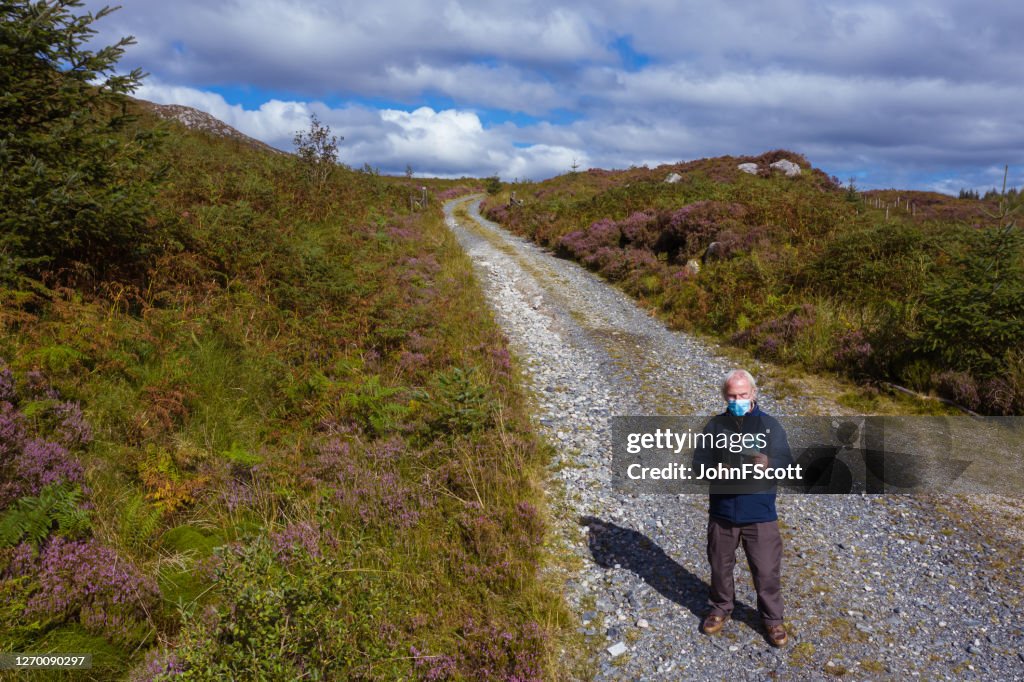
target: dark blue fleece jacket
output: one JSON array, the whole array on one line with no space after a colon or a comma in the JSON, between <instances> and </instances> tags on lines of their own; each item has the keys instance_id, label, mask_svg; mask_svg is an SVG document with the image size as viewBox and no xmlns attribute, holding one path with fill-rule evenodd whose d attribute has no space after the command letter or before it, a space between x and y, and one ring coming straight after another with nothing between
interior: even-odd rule
<instances>
[{"instance_id":1,"label":"dark blue fleece jacket","mask_svg":"<svg viewBox=\"0 0 1024 682\"><path fill-rule=\"evenodd\" d=\"M767 447L760 450L768 457L768 467L785 467L794 462L785 431L777 420L761 410L755 402L750 412L742 417L736 417L726 412L711 419L705 429L705 433L766 434ZM743 524L773 521L777 520L775 485L770 485L767 492L728 494L710 493L709 498L709 515L737 524ZM693 463L711 467L728 461L728 451L711 448L698 448L694 454Z\"/></svg>"}]
</instances>

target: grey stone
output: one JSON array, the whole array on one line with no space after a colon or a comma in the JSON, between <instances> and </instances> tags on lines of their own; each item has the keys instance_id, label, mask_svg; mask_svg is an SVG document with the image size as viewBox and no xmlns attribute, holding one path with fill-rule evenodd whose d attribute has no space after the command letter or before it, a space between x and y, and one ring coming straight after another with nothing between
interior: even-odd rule
<instances>
[{"instance_id":1,"label":"grey stone","mask_svg":"<svg viewBox=\"0 0 1024 682\"><path fill-rule=\"evenodd\" d=\"M673 172L666 177L664 182L669 184L673 184L677 183L682 180L682 176L677 173Z\"/></svg>"},{"instance_id":2,"label":"grey stone","mask_svg":"<svg viewBox=\"0 0 1024 682\"><path fill-rule=\"evenodd\" d=\"M758 167L756 163L751 163L746 163L740 164L736 167L742 172L756 175L758 172Z\"/></svg>"},{"instance_id":3,"label":"grey stone","mask_svg":"<svg viewBox=\"0 0 1024 682\"><path fill-rule=\"evenodd\" d=\"M607 652L614 658L619 656L627 651L627 646L623 642L619 642L607 648Z\"/></svg>"},{"instance_id":4,"label":"grey stone","mask_svg":"<svg viewBox=\"0 0 1024 682\"><path fill-rule=\"evenodd\" d=\"M801 169L799 165L791 161L783 159L770 164L770 168L781 171L788 177L794 177L801 174Z\"/></svg>"}]
</instances>

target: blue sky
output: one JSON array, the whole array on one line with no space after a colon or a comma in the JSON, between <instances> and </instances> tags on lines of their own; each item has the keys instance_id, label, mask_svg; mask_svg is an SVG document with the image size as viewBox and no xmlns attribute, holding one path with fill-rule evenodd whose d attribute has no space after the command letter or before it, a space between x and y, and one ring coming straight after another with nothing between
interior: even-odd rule
<instances>
[{"instance_id":1,"label":"blue sky","mask_svg":"<svg viewBox=\"0 0 1024 682\"><path fill-rule=\"evenodd\" d=\"M98 44L133 34L137 41L120 61L123 68L141 67L150 74L137 95L153 101L194 106L267 143L286 150L313 112L344 139L340 153L345 164L401 174L409 164L418 174L540 179L568 171L574 160L582 167L621 168L728 154L749 156L780 147L799 152L825 171L864 188L895 187L956 192L962 187L984 189L1001 184L1003 164L1011 164L1011 185L1024 183L1024 4L988 0L909 0L899 3L788 0L717 3L658 0L588 0L447 2L290 0L222 0L217 2L134 0L98 23ZM87 9L99 9L103 3L86 0Z\"/></svg>"}]
</instances>

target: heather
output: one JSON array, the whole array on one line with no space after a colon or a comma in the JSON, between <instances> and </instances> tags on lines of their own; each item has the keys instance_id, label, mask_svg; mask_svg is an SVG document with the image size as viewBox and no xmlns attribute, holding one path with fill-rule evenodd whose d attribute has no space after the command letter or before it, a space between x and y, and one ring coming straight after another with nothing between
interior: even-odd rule
<instances>
[{"instance_id":1,"label":"heather","mask_svg":"<svg viewBox=\"0 0 1024 682\"><path fill-rule=\"evenodd\" d=\"M104 679L202 678L207 679L550 679L561 668L555 654L570 628L558 590L542 577L547 527L541 484L547 452L532 431L513 360L456 242L445 227L437 195L460 194L475 182L390 178L338 165L313 178L297 157L278 155L153 119L143 103L127 103L128 114L109 135L154 140L139 163L163 170L132 209L148 231L144 248L125 256L102 240L69 243L50 256L25 250L0 285L0 358L0 628L6 651L95 651L93 674ZM88 228L102 236L105 224L98 217Z\"/></svg>"},{"instance_id":2,"label":"heather","mask_svg":"<svg viewBox=\"0 0 1024 682\"><path fill-rule=\"evenodd\" d=\"M950 400L967 409L999 416L1024 413L1024 238L1020 227L1021 195L1012 188L980 198L967 193L958 198L933 193L890 190L861 192L813 168L805 158L781 149L753 157L720 157L658 167L571 173L538 183L518 183L514 188L522 205L510 205L508 191L487 201L488 216L603 275L640 300L673 327L710 334L772 362L814 372L833 372L877 390L893 384ZM768 169L770 162L788 158L802 167L801 176L790 178ZM741 162L759 165L755 176L737 170ZM664 182L672 172L681 176L677 183Z\"/></svg>"},{"instance_id":3,"label":"heather","mask_svg":"<svg viewBox=\"0 0 1024 682\"><path fill-rule=\"evenodd\" d=\"M41 634L69 624L79 624L84 632L124 646L137 647L150 641L155 630L153 615L159 602L155 579L146 576L110 546L93 537L91 490L86 484L81 457L93 436L77 402L59 400L59 395L40 372L29 372L20 391L10 367L0 358L0 375L6 378L5 402L0 403L0 482L0 591L9 599L3 616L8 645L22 651ZM40 402L36 399L41 391L49 400Z\"/></svg>"},{"instance_id":4,"label":"heather","mask_svg":"<svg viewBox=\"0 0 1024 682\"><path fill-rule=\"evenodd\" d=\"M559 596L538 577L546 524L538 486L545 452L531 431L510 355L435 204L409 213L404 188L389 180L340 168L324 193L313 196L294 162L172 127L165 151L173 179L159 196L161 219L173 222L184 239L153 259L143 280L81 282L64 272L32 292L5 289L0 390L26 397L0 403L0 446L4 453L3 498L7 506L57 483L89 490L90 529L63 541L59 522L37 549L36 570L8 575L5 591L24 594L22 610L6 609L4 627L19 631L23 650L61 636L116 647L106 669L116 676L174 670L186 676L315 676L329 669L352 679L458 679L484 665L490 679L541 679L556 667L551 652L566 622ZM24 629L44 613L41 627ZM136 601L117 601L130 590Z\"/></svg>"}]
</instances>

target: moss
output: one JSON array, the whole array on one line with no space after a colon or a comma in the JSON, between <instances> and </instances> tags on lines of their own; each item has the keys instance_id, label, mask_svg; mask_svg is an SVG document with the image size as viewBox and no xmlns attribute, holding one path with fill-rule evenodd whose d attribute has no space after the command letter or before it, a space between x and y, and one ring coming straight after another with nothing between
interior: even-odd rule
<instances>
[{"instance_id":1,"label":"moss","mask_svg":"<svg viewBox=\"0 0 1024 682\"><path fill-rule=\"evenodd\" d=\"M845 618L838 617L830 620L828 624L821 628L820 635L825 638L837 638L846 643L855 642L864 642L868 640L868 635L856 629L854 624L849 620Z\"/></svg>"},{"instance_id":2,"label":"moss","mask_svg":"<svg viewBox=\"0 0 1024 682\"><path fill-rule=\"evenodd\" d=\"M611 665L615 667L622 668L626 667L629 663L631 659L630 655L627 653L625 653L611 660Z\"/></svg>"},{"instance_id":3,"label":"moss","mask_svg":"<svg viewBox=\"0 0 1024 682\"><path fill-rule=\"evenodd\" d=\"M26 576L0 581L0 623L4 623L2 647L5 651L28 651L27 645L34 640L45 627L46 623L37 622L27 623L22 622L22 616L27 606L28 596L38 588L37 582Z\"/></svg>"},{"instance_id":4,"label":"moss","mask_svg":"<svg viewBox=\"0 0 1024 682\"><path fill-rule=\"evenodd\" d=\"M162 598L169 607L177 608L187 606L198 600L210 586L198 575L196 571L189 569L168 568L159 573L158 583Z\"/></svg>"},{"instance_id":5,"label":"moss","mask_svg":"<svg viewBox=\"0 0 1024 682\"><path fill-rule=\"evenodd\" d=\"M810 642L799 642L793 646L789 656L789 661L792 666L804 666L809 663L815 652L815 646Z\"/></svg>"},{"instance_id":6,"label":"moss","mask_svg":"<svg viewBox=\"0 0 1024 682\"><path fill-rule=\"evenodd\" d=\"M826 674L837 677L845 675L848 671L846 667L842 665L830 662L823 665L823 670Z\"/></svg>"},{"instance_id":7,"label":"moss","mask_svg":"<svg viewBox=\"0 0 1024 682\"><path fill-rule=\"evenodd\" d=\"M163 534L160 541L163 547L173 552L193 556L197 558L204 558L212 555L214 549L225 542L217 534L206 534L193 526L183 525L172 529Z\"/></svg>"},{"instance_id":8,"label":"moss","mask_svg":"<svg viewBox=\"0 0 1024 682\"><path fill-rule=\"evenodd\" d=\"M862 659L859 663L860 668L868 672L877 673L881 673L886 671L886 665L880 661L872 659Z\"/></svg>"},{"instance_id":9,"label":"moss","mask_svg":"<svg viewBox=\"0 0 1024 682\"><path fill-rule=\"evenodd\" d=\"M207 534L191 526L183 525L172 529L163 534L160 541L162 546L168 551L185 556L186 566L176 565L165 566L158 574L158 584L165 603L172 607L184 606L198 599L208 587L207 582L193 569L192 562L211 556L215 548L223 544L223 539L213 534Z\"/></svg>"}]
</instances>

